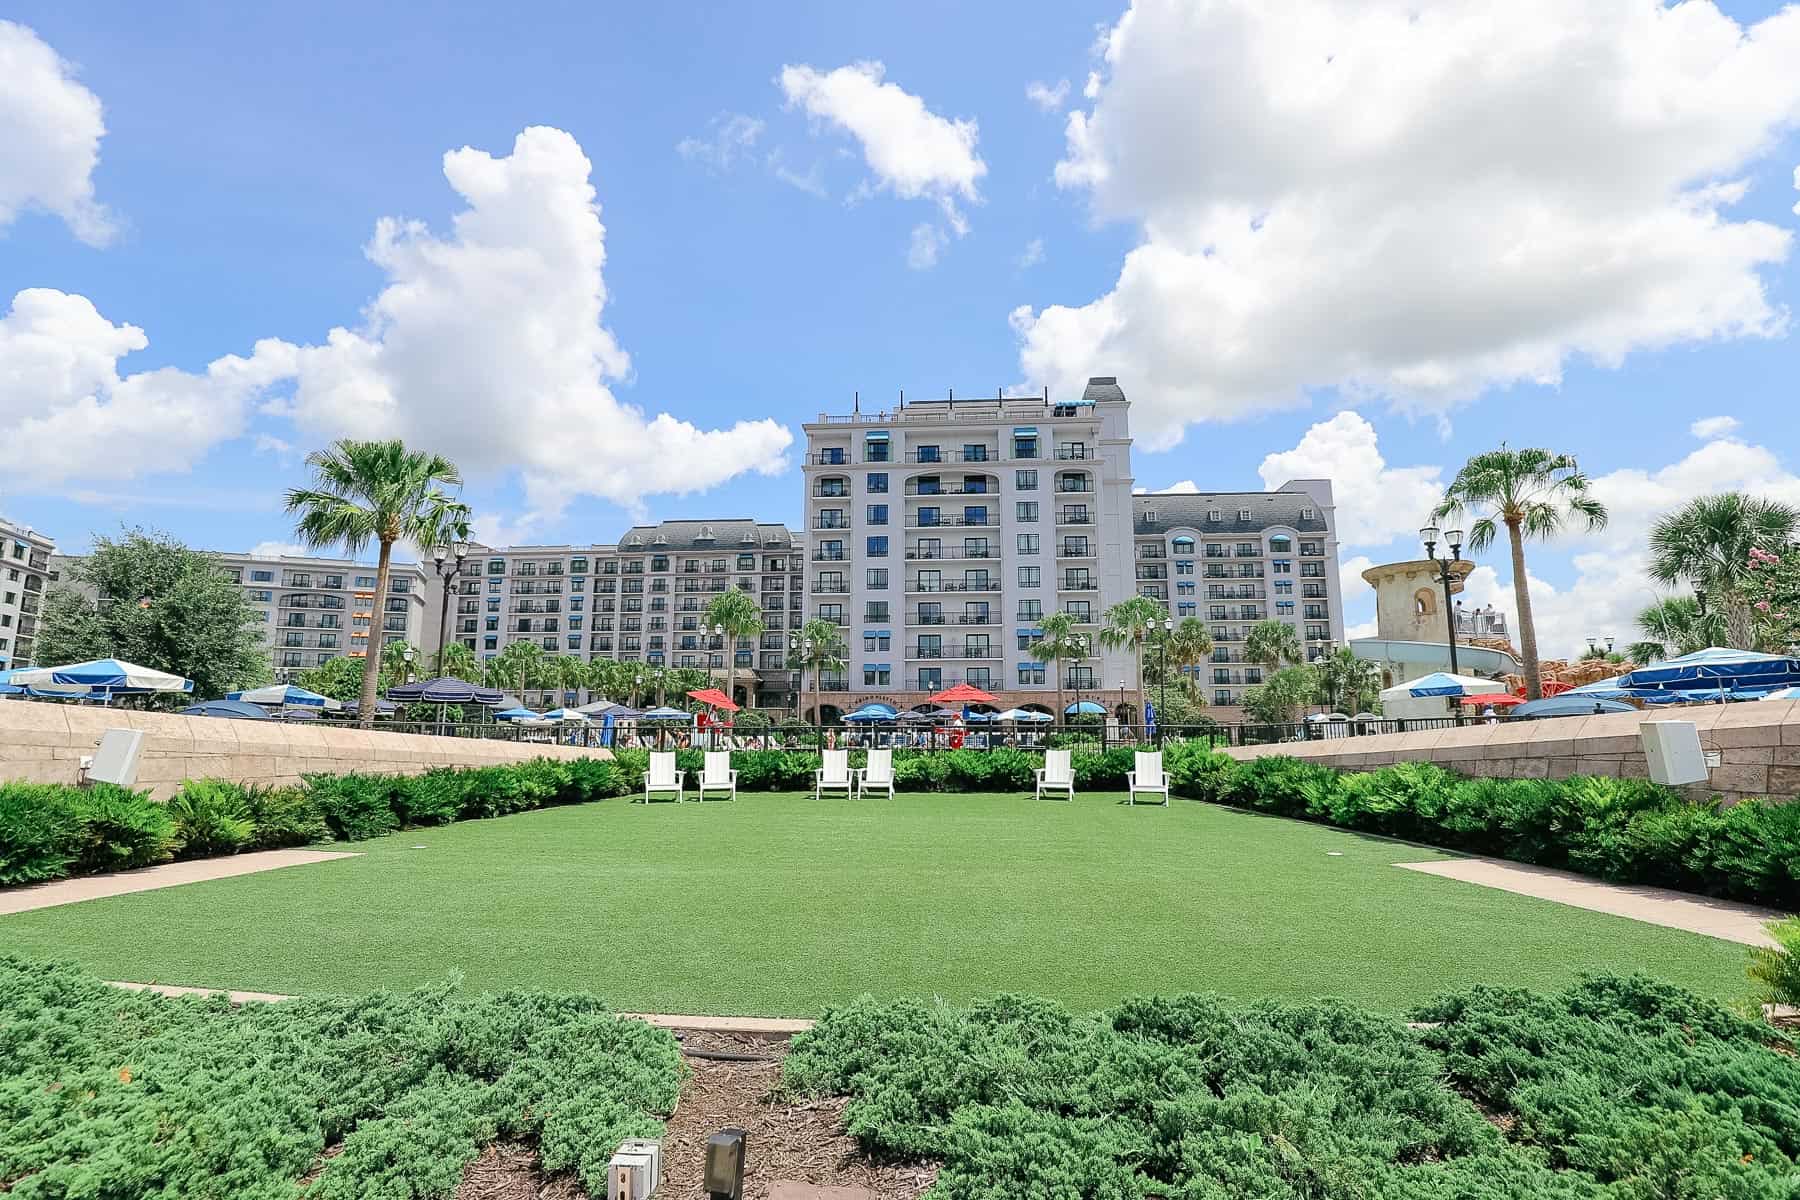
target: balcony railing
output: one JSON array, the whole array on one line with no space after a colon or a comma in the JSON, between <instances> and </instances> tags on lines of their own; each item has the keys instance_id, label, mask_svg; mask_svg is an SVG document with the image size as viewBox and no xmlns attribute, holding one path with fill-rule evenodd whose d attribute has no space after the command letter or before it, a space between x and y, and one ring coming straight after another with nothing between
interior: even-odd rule
<instances>
[{"instance_id":1,"label":"balcony railing","mask_svg":"<svg viewBox=\"0 0 1800 1200\"><path fill-rule=\"evenodd\" d=\"M905 495L909 497L926 497L940 495L982 495L995 494L997 488L991 487L985 483L957 483L930 485L922 485L910 481L905 488Z\"/></svg>"},{"instance_id":2,"label":"balcony railing","mask_svg":"<svg viewBox=\"0 0 1800 1200\"><path fill-rule=\"evenodd\" d=\"M907 528L996 528L1000 524L996 515L982 518L953 515L943 515L928 519L915 515L907 521Z\"/></svg>"},{"instance_id":3,"label":"balcony railing","mask_svg":"<svg viewBox=\"0 0 1800 1200\"><path fill-rule=\"evenodd\" d=\"M903 461L910 464L981 462L998 461L998 454L991 449L983 448L973 453L967 453L961 449L953 450L923 451L918 450L908 451Z\"/></svg>"},{"instance_id":4,"label":"balcony railing","mask_svg":"<svg viewBox=\"0 0 1800 1200\"><path fill-rule=\"evenodd\" d=\"M998 552L991 548L960 548L951 547L934 550L908 550L904 557L909 560L933 561L950 560L985 560L999 557Z\"/></svg>"},{"instance_id":5,"label":"balcony railing","mask_svg":"<svg viewBox=\"0 0 1800 1200\"><path fill-rule=\"evenodd\" d=\"M1061 509L1056 512L1055 523L1062 526L1085 526L1094 524L1093 514L1088 509Z\"/></svg>"},{"instance_id":6,"label":"balcony railing","mask_svg":"<svg viewBox=\"0 0 1800 1200\"><path fill-rule=\"evenodd\" d=\"M1004 657L1001 648L991 643L949 643L934 647L926 645L916 645L910 648L909 657L920 659L951 659L998 660Z\"/></svg>"},{"instance_id":7,"label":"balcony railing","mask_svg":"<svg viewBox=\"0 0 1800 1200\"><path fill-rule=\"evenodd\" d=\"M923 613L914 611L908 614L907 623L917 625L943 625L980 626L997 625L1001 622L995 614L967 614Z\"/></svg>"},{"instance_id":8,"label":"balcony railing","mask_svg":"<svg viewBox=\"0 0 1800 1200\"><path fill-rule=\"evenodd\" d=\"M907 591L930 593L953 593L972 592L976 593L999 592L1001 588L998 580L956 581L943 581L937 582L914 580L908 580Z\"/></svg>"}]
</instances>

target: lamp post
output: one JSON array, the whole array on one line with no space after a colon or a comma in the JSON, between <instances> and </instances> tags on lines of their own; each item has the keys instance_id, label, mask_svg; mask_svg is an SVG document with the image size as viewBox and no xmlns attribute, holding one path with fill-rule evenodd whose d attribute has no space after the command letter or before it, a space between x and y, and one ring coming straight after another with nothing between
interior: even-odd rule
<instances>
[{"instance_id":1,"label":"lamp post","mask_svg":"<svg viewBox=\"0 0 1800 1200\"><path fill-rule=\"evenodd\" d=\"M632 707L637 709L640 705L640 698L644 681L644 677L640 671L634 677L632 700Z\"/></svg>"},{"instance_id":2,"label":"lamp post","mask_svg":"<svg viewBox=\"0 0 1800 1200\"><path fill-rule=\"evenodd\" d=\"M1454 615L1452 609L1452 586L1460 580L1453 568L1460 559L1463 531L1456 529L1441 531L1441 538L1451 550L1448 560L1436 556L1436 546L1440 538L1440 529L1433 524L1419 530L1427 560L1435 564L1444 593L1444 608L1448 638L1450 674L1459 674Z\"/></svg>"},{"instance_id":3,"label":"lamp post","mask_svg":"<svg viewBox=\"0 0 1800 1200\"><path fill-rule=\"evenodd\" d=\"M1166 721L1166 701L1168 658L1168 649L1174 626L1173 618L1165 617L1161 623L1163 635L1160 644L1159 669L1158 712L1160 718L1157 724L1157 745L1161 745L1163 728Z\"/></svg>"},{"instance_id":4,"label":"lamp post","mask_svg":"<svg viewBox=\"0 0 1800 1200\"><path fill-rule=\"evenodd\" d=\"M727 677L726 696L735 703L735 656L732 648L726 645L725 640L726 631L721 623L715 623L711 630L714 636L720 639L720 646L726 658L725 664Z\"/></svg>"},{"instance_id":5,"label":"lamp post","mask_svg":"<svg viewBox=\"0 0 1800 1200\"><path fill-rule=\"evenodd\" d=\"M1125 708L1125 691L1128 683L1122 678L1119 682L1119 706L1121 709ZM1122 727L1122 733L1129 733L1130 729L1130 723L1128 718ZM1127 709L1127 713L1129 718L1129 710Z\"/></svg>"},{"instance_id":6,"label":"lamp post","mask_svg":"<svg viewBox=\"0 0 1800 1200\"><path fill-rule=\"evenodd\" d=\"M452 581L463 572L470 544L466 540L458 539L452 544L440 544L433 548L434 568L442 586L437 667L439 676L443 675L443 657L447 634L447 613Z\"/></svg>"},{"instance_id":7,"label":"lamp post","mask_svg":"<svg viewBox=\"0 0 1800 1200\"><path fill-rule=\"evenodd\" d=\"M1615 639L1612 635L1601 636L1597 635L1587 635L1586 639L1589 653L1593 657L1597 658L1614 653ZM1605 649L1604 653L1600 648L1600 642L1604 642Z\"/></svg>"}]
</instances>

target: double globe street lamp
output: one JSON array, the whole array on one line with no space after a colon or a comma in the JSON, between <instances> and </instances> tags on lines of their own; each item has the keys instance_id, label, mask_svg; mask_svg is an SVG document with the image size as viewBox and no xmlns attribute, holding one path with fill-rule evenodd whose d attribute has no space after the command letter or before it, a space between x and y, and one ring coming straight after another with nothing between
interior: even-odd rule
<instances>
[{"instance_id":1,"label":"double globe street lamp","mask_svg":"<svg viewBox=\"0 0 1800 1200\"><path fill-rule=\"evenodd\" d=\"M468 541L459 539L449 545L441 543L433 548L433 557L436 574L442 585L437 667L439 676L443 675L443 657L446 646L448 603L450 597L452 581L463 572L469 549Z\"/></svg>"},{"instance_id":2,"label":"double globe street lamp","mask_svg":"<svg viewBox=\"0 0 1800 1200\"><path fill-rule=\"evenodd\" d=\"M1427 560L1435 565L1444 593L1444 612L1448 637L1450 674L1460 674L1456 644L1455 616L1452 603L1452 587L1462 580L1457 570L1464 535L1461 529L1440 530L1434 523L1420 529L1420 538L1423 543ZM1449 547L1450 553L1448 559L1437 557L1436 546L1440 539Z\"/></svg>"}]
</instances>

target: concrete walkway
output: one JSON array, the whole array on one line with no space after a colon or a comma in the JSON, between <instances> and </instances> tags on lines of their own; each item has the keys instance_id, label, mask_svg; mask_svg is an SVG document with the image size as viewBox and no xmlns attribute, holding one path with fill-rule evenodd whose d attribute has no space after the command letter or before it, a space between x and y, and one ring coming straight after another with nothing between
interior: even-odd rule
<instances>
[{"instance_id":1,"label":"concrete walkway","mask_svg":"<svg viewBox=\"0 0 1800 1200\"><path fill-rule=\"evenodd\" d=\"M1748 945L1776 946L1763 929L1764 924L1786 915L1774 910L1656 887L1610 884L1568 872L1487 858L1475 857L1425 862L1395 863L1397 867L1555 902Z\"/></svg>"},{"instance_id":2,"label":"concrete walkway","mask_svg":"<svg viewBox=\"0 0 1800 1200\"><path fill-rule=\"evenodd\" d=\"M108 897L357 856L353 853L282 849L174 863L128 871L79 877L0 891L0 915L22 912Z\"/></svg>"}]
</instances>

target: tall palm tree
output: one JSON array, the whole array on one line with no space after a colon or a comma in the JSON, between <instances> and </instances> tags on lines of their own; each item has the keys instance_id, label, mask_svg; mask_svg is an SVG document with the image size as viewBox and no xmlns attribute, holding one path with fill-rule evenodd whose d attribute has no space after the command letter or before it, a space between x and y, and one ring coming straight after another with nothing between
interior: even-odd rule
<instances>
[{"instance_id":1,"label":"tall palm tree","mask_svg":"<svg viewBox=\"0 0 1800 1200\"><path fill-rule=\"evenodd\" d=\"M589 663L585 685L590 693L617 702L623 702L632 692L636 664L606 659L594 659Z\"/></svg>"},{"instance_id":2,"label":"tall palm tree","mask_svg":"<svg viewBox=\"0 0 1800 1200\"><path fill-rule=\"evenodd\" d=\"M1444 498L1431 515L1438 520L1460 513L1479 514L1468 530L1466 546L1476 554L1492 546L1503 524L1508 535L1527 698L1541 698L1541 684L1536 632L1531 607L1524 551L1525 540L1550 540L1570 525L1579 524L1592 533L1604 527L1609 517L1605 505L1589 493L1590 483L1573 456L1541 448L1512 449L1504 444L1498 449L1470 457L1446 490Z\"/></svg>"},{"instance_id":3,"label":"tall palm tree","mask_svg":"<svg viewBox=\"0 0 1800 1200\"><path fill-rule=\"evenodd\" d=\"M380 671L391 683L405 683L413 664L422 661L416 648L402 639L383 643L380 652ZM383 616L378 610L373 617L378 618Z\"/></svg>"},{"instance_id":4,"label":"tall palm tree","mask_svg":"<svg viewBox=\"0 0 1800 1200\"><path fill-rule=\"evenodd\" d=\"M1725 643L1736 649L1755 649L1754 612L1742 589L1749 570L1749 550L1779 548L1792 540L1800 523L1800 510L1784 504L1735 492L1695 498L1684 507L1657 520L1649 533L1649 574L1666 586L1690 580L1716 603L1725 616Z\"/></svg>"},{"instance_id":5,"label":"tall palm tree","mask_svg":"<svg viewBox=\"0 0 1800 1200\"><path fill-rule=\"evenodd\" d=\"M562 693L558 698L559 705L566 704L568 692L577 692L587 684L588 674L587 665L578 654L565 654L554 657L548 665L547 675L553 685Z\"/></svg>"},{"instance_id":6,"label":"tall palm tree","mask_svg":"<svg viewBox=\"0 0 1800 1200\"><path fill-rule=\"evenodd\" d=\"M1271 618L1259 621L1252 626L1246 638L1244 657L1248 661L1266 666L1272 670L1280 668L1285 663L1299 665L1305 655L1295 626L1279 620Z\"/></svg>"},{"instance_id":7,"label":"tall palm tree","mask_svg":"<svg viewBox=\"0 0 1800 1200\"><path fill-rule=\"evenodd\" d=\"M479 665L475 651L460 641L452 641L445 645L440 652L438 669L442 675L472 681L478 677Z\"/></svg>"},{"instance_id":8,"label":"tall palm tree","mask_svg":"<svg viewBox=\"0 0 1800 1200\"><path fill-rule=\"evenodd\" d=\"M1099 643L1109 648L1131 648L1136 670L1136 714L1141 722L1145 704L1143 647L1164 616L1164 607L1148 597L1138 595L1114 604L1104 612L1102 626L1098 633Z\"/></svg>"},{"instance_id":9,"label":"tall palm tree","mask_svg":"<svg viewBox=\"0 0 1800 1200\"><path fill-rule=\"evenodd\" d=\"M1074 617L1070 613L1058 611L1043 617L1038 625L1042 635L1030 648L1029 653L1035 661L1047 663L1055 678L1057 699L1056 708L1056 722L1066 723L1062 662L1084 658L1089 654L1087 635L1078 630Z\"/></svg>"},{"instance_id":10,"label":"tall palm tree","mask_svg":"<svg viewBox=\"0 0 1800 1200\"><path fill-rule=\"evenodd\" d=\"M1354 712L1372 709L1379 696L1381 679L1379 669L1375 663L1357 656L1351 647L1340 647L1321 657L1316 666L1320 689L1324 693L1323 702L1334 712L1341 701L1343 711Z\"/></svg>"},{"instance_id":11,"label":"tall palm tree","mask_svg":"<svg viewBox=\"0 0 1800 1200\"><path fill-rule=\"evenodd\" d=\"M806 621L798 635L800 664L803 671L810 670L812 674L815 724L822 725L821 677L823 673L842 669L845 664L844 656L845 647L842 628L834 622L816 618Z\"/></svg>"},{"instance_id":12,"label":"tall palm tree","mask_svg":"<svg viewBox=\"0 0 1800 1200\"><path fill-rule=\"evenodd\" d=\"M313 474L313 487L289 490L285 510L296 517L295 530L302 542L312 549L341 545L352 558L362 553L372 539L379 545L376 579L377 610L372 614L369 650L365 652L359 723L364 729L373 726L381 658L374 648L380 635L380 603L388 595L392 549L402 539L426 546L444 527L448 511L460 504L442 489L462 482L454 464L439 455L408 450L401 441L361 441L344 438L328 449L312 452L306 460Z\"/></svg>"},{"instance_id":13,"label":"tall palm tree","mask_svg":"<svg viewBox=\"0 0 1800 1200\"><path fill-rule=\"evenodd\" d=\"M1636 624L1644 637L1627 648L1628 656L1640 664L1666 659L1721 644L1727 640L1724 616L1717 607L1703 612L1697 599L1690 596L1671 596L1645 608L1637 615Z\"/></svg>"},{"instance_id":14,"label":"tall palm tree","mask_svg":"<svg viewBox=\"0 0 1800 1200\"><path fill-rule=\"evenodd\" d=\"M490 665L490 685L518 689L521 704L526 702L526 692L541 676L544 654L540 646L533 642L522 640L508 643Z\"/></svg>"},{"instance_id":15,"label":"tall palm tree","mask_svg":"<svg viewBox=\"0 0 1800 1200\"><path fill-rule=\"evenodd\" d=\"M702 623L707 630L722 628L724 632L727 678L727 696L735 701L735 668L736 644L739 639L760 637L764 629L760 605L750 594L735 586L713 598L706 607ZM747 690L747 707L754 707L755 688L753 679Z\"/></svg>"},{"instance_id":16,"label":"tall palm tree","mask_svg":"<svg viewBox=\"0 0 1800 1200\"><path fill-rule=\"evenodd\" d=\"M1203 702L1201 697L1199 672L1214 650L1214 643L1207 626L1198 617L1185 617L1167 635L1167 654L1184 681L1191 701L1197 705Z\"/></svg>"}]
</instances>

